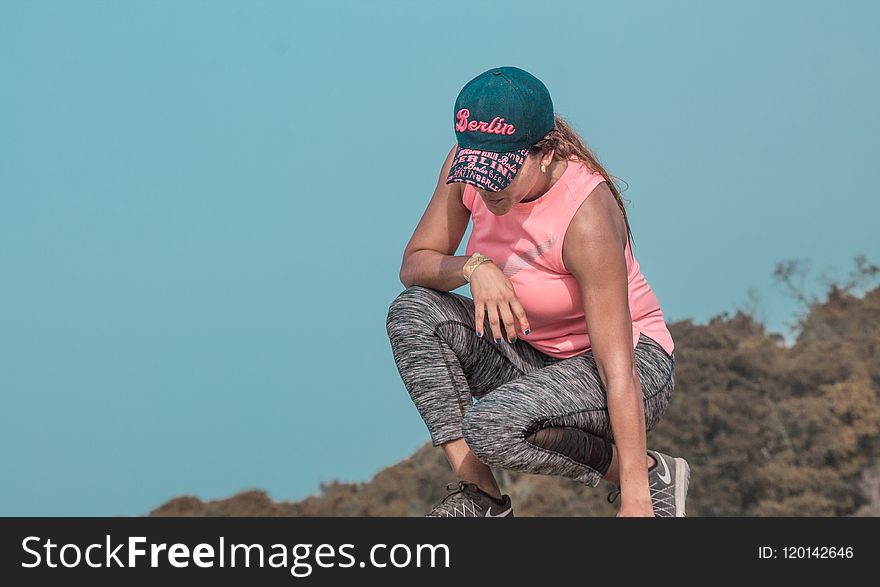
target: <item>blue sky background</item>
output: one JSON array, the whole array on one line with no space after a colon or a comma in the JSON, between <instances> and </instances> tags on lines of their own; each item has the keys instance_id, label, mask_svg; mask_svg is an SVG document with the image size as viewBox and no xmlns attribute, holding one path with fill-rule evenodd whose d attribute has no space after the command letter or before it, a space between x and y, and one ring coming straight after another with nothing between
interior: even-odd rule
<instances>
[{"instance_id":1,"label":"blue sky background","mask_svg":"<svg viewBox=\"0 0 880 587\"><path fill-rule=\"evenodd\" d=\"M859 252L880 261L876 164L880 145L877 2L554 2L548 9L529 2L93 2L5 1L0 4L0 272L0 515L141 515L178 494L219 499L250 488L265 489L274 500L295 500L316 492L320 481L361 481L414 452L429 436L396 371L384 327L388 304L403 289L398 279L402 252L431 195L445 154L453 144L452 107L465 82L492 66L515 65L534 73L548 86L558 112L570 120L612 174L624 180L637 257L670 322L690 317L699 323L744 303L748 288L759 290L769 329L782 332L798 307L771 279L775 262L796 257L843 277Z\"/></svg>"}]
</instances>

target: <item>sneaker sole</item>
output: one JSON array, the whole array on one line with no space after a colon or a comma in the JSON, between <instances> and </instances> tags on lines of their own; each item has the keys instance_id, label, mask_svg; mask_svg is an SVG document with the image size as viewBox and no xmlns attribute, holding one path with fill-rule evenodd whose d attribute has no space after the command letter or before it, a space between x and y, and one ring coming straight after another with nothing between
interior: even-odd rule
<instances>
[{"instance_id":1,"label":"sneaker sole","mask_svg":"<svg viewBox=\"0 0 880 587\"><path fill-rule=\"evenodd\" d=\"M686 460L682 458L674 458L676 470L676 490L675 499L676 517L686 517L685 509L685 505L690 476L690 468Z\"/></svg>"}]
</instances>

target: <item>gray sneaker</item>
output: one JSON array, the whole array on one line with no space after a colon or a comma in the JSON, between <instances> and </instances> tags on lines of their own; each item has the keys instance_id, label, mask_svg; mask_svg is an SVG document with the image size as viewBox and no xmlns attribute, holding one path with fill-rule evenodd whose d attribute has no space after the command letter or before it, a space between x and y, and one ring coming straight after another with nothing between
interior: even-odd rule
<instances>
[{"instance_id":1,"label":"gray sneaker","mask_svg":"<svg viewBox=\"0 0 880 587\"><path fill-rule=\"evenodd\" d=\"M686 517L685 505L690 476L690 467L686 460L678 457L674 458L663 453L648 449L647 451L656 461L654 468L648 471L648 479L654 513L656 517ZM613 503L620 493L621 488L617 487L608 494L608 502Z\"/></svg>"},{"instance_id":2,"label":"gray sneaker","mask_svg":"<svg viewBox=\"0 0 880 587\"><path fill-rule=\"evenodd\" d=\"M511 501L509 495L503 495L501 500L497 500L479 488L476 484L460 481L447 485L448 494L427 513L424 517L513 517Z\"/></svg>"}]
</instances>

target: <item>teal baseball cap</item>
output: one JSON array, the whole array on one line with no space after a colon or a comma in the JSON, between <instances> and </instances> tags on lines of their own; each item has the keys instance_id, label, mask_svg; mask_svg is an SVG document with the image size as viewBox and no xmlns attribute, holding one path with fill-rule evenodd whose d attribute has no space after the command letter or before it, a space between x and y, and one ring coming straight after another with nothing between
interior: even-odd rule
<instances>
[{"instance_id":1,"label":"teal baseball cap","mask_svg":"<svg viewBox=\"0 0 880 587\"><path fill-rule=\"evenodd\" d=\"M455 102L453 122L458 146L445 183L462 182L493 192L501 191L511 182L524 163L530 147L544 137L555 125L553 104L548 89L540 80L525 70L510 66L491 68L470 80L461 90Z\"/></svg>"}]
</instances>

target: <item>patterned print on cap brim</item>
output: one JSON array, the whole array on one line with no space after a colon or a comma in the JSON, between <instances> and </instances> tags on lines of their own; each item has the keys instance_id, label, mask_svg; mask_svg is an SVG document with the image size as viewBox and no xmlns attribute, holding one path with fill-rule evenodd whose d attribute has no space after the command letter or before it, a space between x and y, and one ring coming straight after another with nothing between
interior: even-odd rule
<instances>
[{"instance_id":1,"label":"patterned print on cap brim","mask_svg":"<svg viewBox=\"0 0 880 587\"><path fill-rule=\"evenodd\" d=\"M529 148L512 152L500 153L475 149L459 148L445 183L458 182L467 182L492 192L497 192L505 188L521 168L525 161Z\"/></svg>"}]
</instances>

